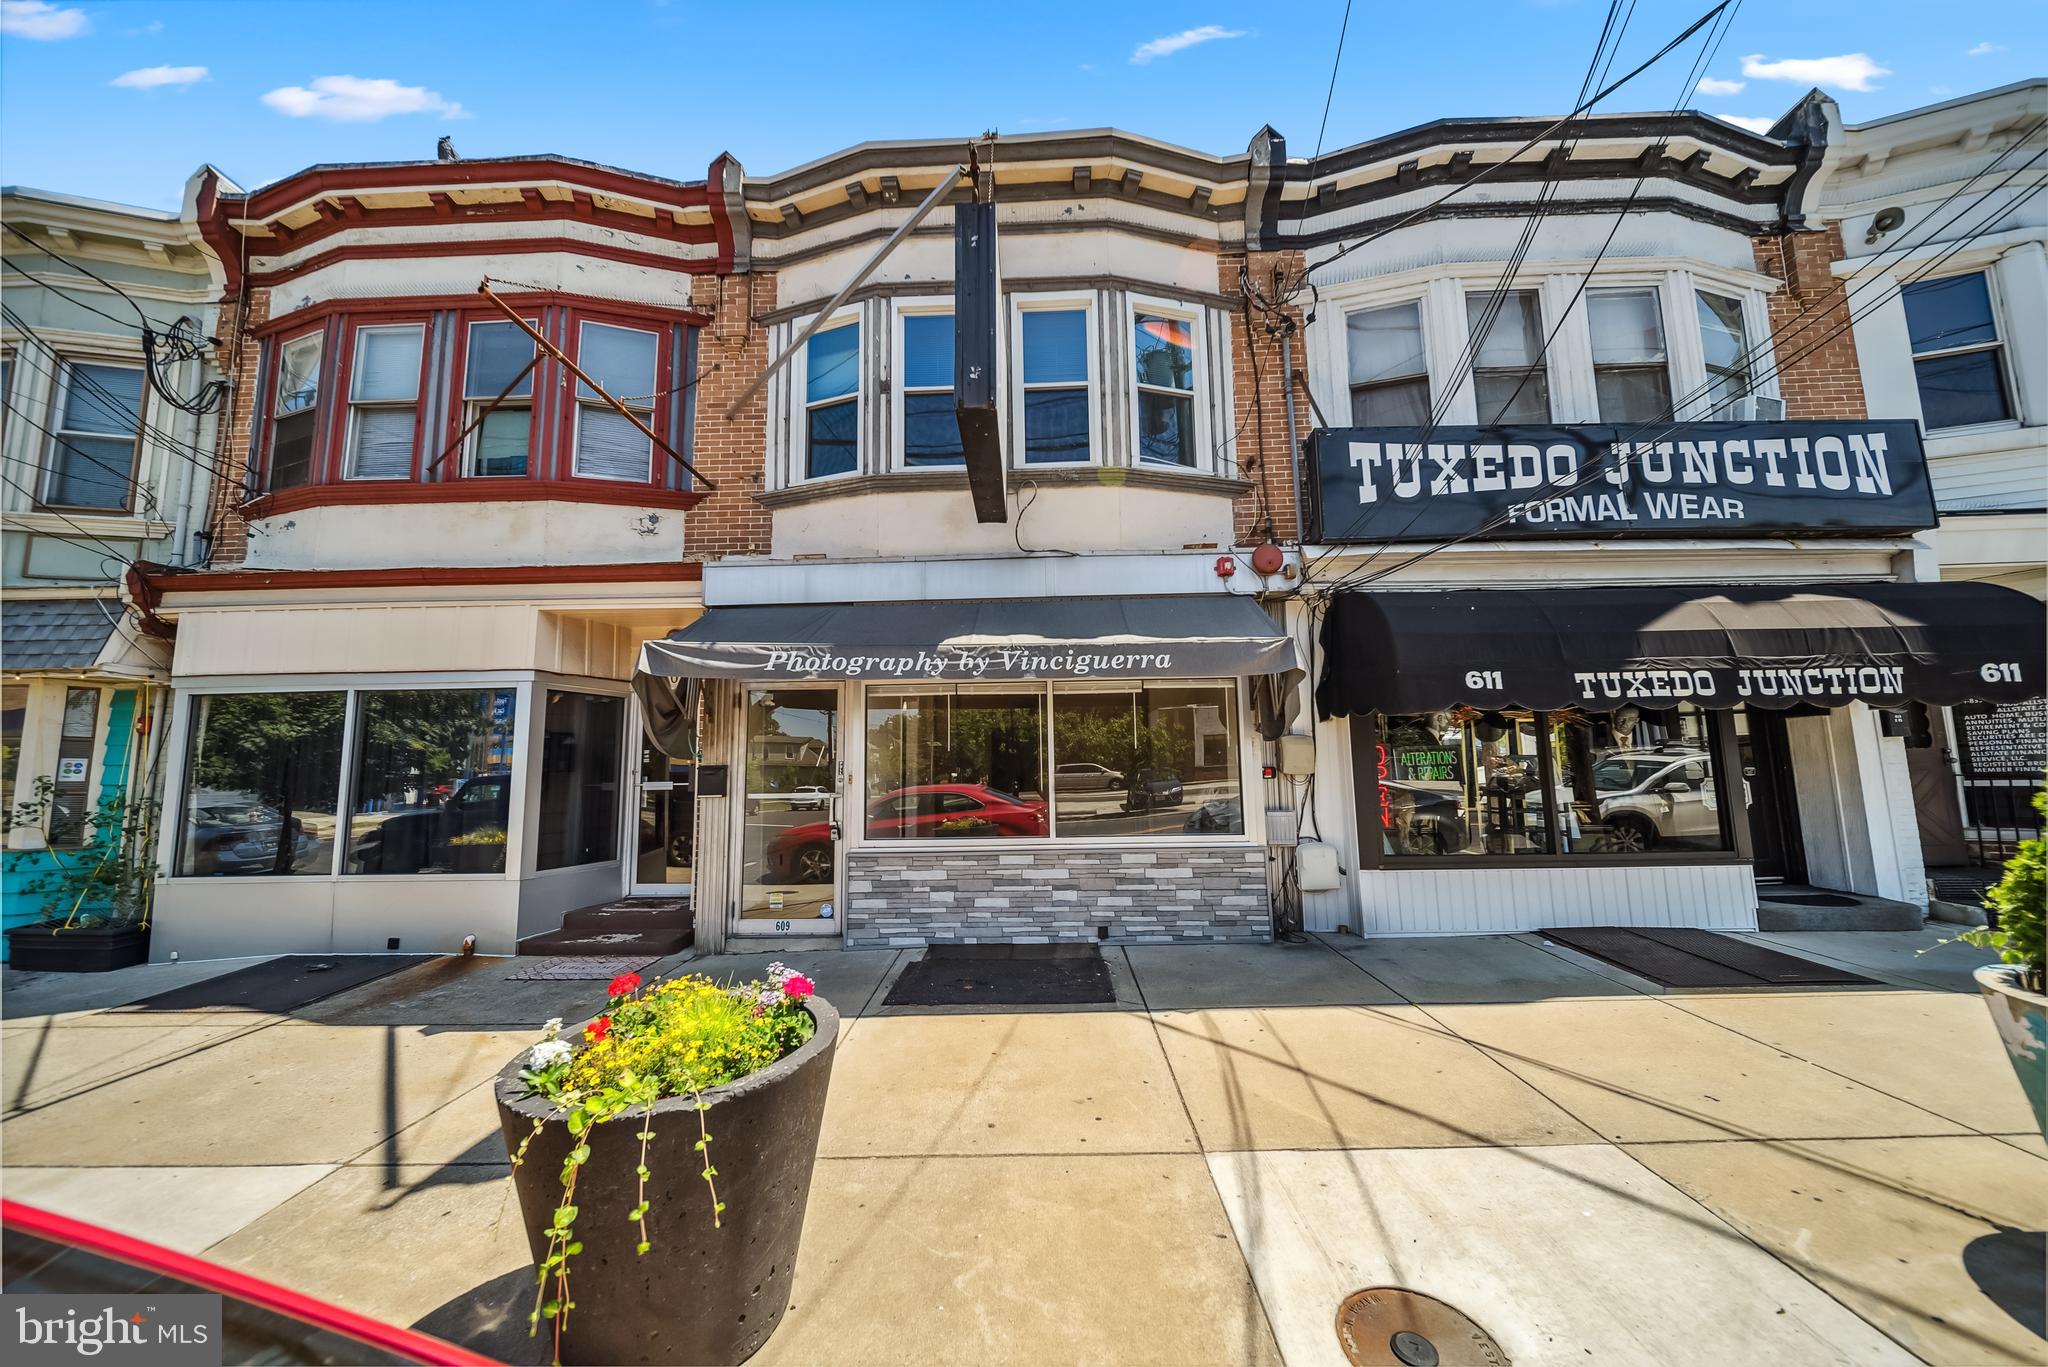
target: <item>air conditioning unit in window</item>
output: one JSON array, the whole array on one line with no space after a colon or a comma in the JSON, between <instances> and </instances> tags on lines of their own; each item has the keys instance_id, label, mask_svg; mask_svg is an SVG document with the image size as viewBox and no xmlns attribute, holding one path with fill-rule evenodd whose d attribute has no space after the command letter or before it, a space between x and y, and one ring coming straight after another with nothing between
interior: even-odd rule
<instances>
[{"instance_id":1,"label":"air conditioning unit in window","mask_svg":"<svg viewBox=\"0 0 2048 1367\"><path fill-rule=\"evenodd\" d=\"M1775 422L1783 420L1785 413L1785 404L1781 398L1752 394L1731 401L1718 416L1725 421Z\"/></svg>"}]
</instances>

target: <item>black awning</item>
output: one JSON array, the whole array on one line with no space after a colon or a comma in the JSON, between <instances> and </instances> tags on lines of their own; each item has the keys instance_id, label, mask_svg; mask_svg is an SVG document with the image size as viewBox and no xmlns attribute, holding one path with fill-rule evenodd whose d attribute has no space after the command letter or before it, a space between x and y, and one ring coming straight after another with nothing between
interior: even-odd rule
<instances>
[{"instance_id":1,"label":"black awning","mask_svg":"<svg viewBox=\"0 0 2048 1367\"><path fill-rule=\"evenodd\" d=\"M2041 695L2048 642L2041 602L1997 585L1961 583L1793 584L1510 590L1340 592L1330 599L1320 637L1325 657L1316 697L1324 715L1435 710L1461 704L1482 708L1607 710L1625 703L1654 708L1685 700L1709 708L1819 706L2016 700Z\"/></svg>"}]
</instances>

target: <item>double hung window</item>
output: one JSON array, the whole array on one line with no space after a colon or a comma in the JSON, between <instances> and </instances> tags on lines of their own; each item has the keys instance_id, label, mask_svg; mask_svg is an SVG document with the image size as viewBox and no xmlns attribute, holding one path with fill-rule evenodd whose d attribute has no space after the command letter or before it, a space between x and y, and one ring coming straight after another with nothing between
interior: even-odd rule
<instances>
[{"instance_id":1,"label":"double hung window","mask_svg":"<svg viewBox=\"0 0 2048 1367\"><path fill-rule=\"evenodd\" d=\"M141 424L144 379L141 367L67 360L59 368L59 390L42 502L57 507L120 511L130 507Z\"/></svg>"},{"instance_id":2,"label":"double hung window","mask_svg":"<svg viewBox=\"0 0 2048 1367\"><path fill-rule=\"evenodd\" d=\"M964 449L958 422L954 388L955 335L954 318L950 313L909 313L902 316L901 386L903 403L903 464L911 469L964 464Z\"/></svg>"},{"instance_id":3,"label":"double hung window","mask_svg":"<svg viewBox=\"0 0 2048 1367\"><path fill-rule=\"evenodd\" d=\"M1906 284L1902 289L1924 424L1931 430L2010 420L2015 415L2005 381L2001 344L1986 274L1979 272Z\"/></svg>"},{"instance_id":4,"label":"double hung window","mask_svg":"<svg viewBox=\"0 0 2048 1367\"><path fill-rule=\"evenodd\" d=\"M859 323L850 321L815 333L806 343L803 478L814 478L851 473L858 467Z\"/></svg>"},{"instance_id":5,"label":"double hung window","mask_svg":"<svg viewBox=\"0 0 2048 1367\"><path fill-rule=\"evenodd\" d=\"M1431 395L1419 303L1410 302L1348 314L1345 322L1353 424L1361 426L1427 426L1431 411Z\"/></svg>"},{"instance_id":6,"label":"double hung window","mask_svg":"<svg viewBox=\"0 0 2048 1367\"><path fill-rule=\"evenodd\" d=\"M1023 458L1026 464L1081 462L1091 459L1088 373L1089 369L1087 311L1080 308L1026 308L1021 315L1022 382L1024 423Z\"/></svg>"},{"instance_id":7,"label":"double hung window","mask_svg":"<svg viewBox=\"0 0 2048 1367\"><path fill-rule=\"evenodd\" d=\"M652 429L656 402L659 337L655 332L585 321L580 328L578 366L647 426ZM653 442L633 420L607 404L589 386L578 381L574 471L579 476L645 483L652 477Z\"/></svg>"},{"instance_id":8,"label":"double hung window","mask_svg":"<svg viewBox=\"0 0 2048 1367\"><path fill-rule=\"evenodd\" d=\"M1190 319L1140 309L1134 315L1134 348L1137 394L1138 443L1137 456L1140 463L1166 464L1192 468L1197 464L1197 440L1195 426L1195 323Z\"/></svg>"},{"instance_id":9,"label":"double hung window","mask_svg":"<svg viewBox=\"0 0 2048 1367\"><path fill-rule=\"evenodd\" d=\"M311 481L317 419L323 339L317 331L285 341L278 349L277 373L273 397L271 451L269 487L273 490L298 487Z\"/></svg>"},{"instance_id":10,"label":"double hung window","mask_svg":"<svg viewBox=\"0 0 2048 1367\"><path fill-rule=\"evenodd\" d=\"M466 473L476 476L522 476L528 473L531 447L533 378L529 367L536 353L532 339L515 324L507 321L472 323L469 328L463 392L465 428L475 424L469 439Z\"/></svg>"},{"instance_id":11,"label":"double hung window","mask_svg":"<svg viewBox=\"0 0 2048 1367\"><path fill-rule=\"evenodd\" d=\"M413 474L425 327L418 325L360 327L356 332L354 360L350 377L350 413L345 477L359 479L405 479Z\"/></svg>"},{"instance_id":12,"label":"double hung window","mask_svg":"<svg viewBox=\"0 0 2048 1367\"><path fill-rule=\"evenodd\" d=\"M1737 401L1750 394L1750 367L1741 300L1700 290L1696 299L1707 380L1708 414L1710 418L1725 419L1736 416L1732 411Z\"/></svg>"},{"instance_id":13,"label":"double hung window","mask_svg":"<svg viewBox=\"0 0 2048 1367\"><path fill-rule=\"evenodd\" d=\"M1479 425L1545 424L1551 419L1548 380L1543 360L1544 338L1538 294L1532 290L1517 290L1500 295L1497 305L1491 292L1467 295L1468 320L1473 336L1473 370Z\"/></svg>"},{"instance_id":14,"label":"double hung window","mask_svg":"<svg viewBox=\"0 0 2048 1367\"><path fill-rule=\"evenodd\" d=\"M1671 394L1668 355L1659 300L1654 288L1589 290L1586 295L1600 422L1612 424L1660 422L1671 417Z\"/></svg>"}]
</instances>

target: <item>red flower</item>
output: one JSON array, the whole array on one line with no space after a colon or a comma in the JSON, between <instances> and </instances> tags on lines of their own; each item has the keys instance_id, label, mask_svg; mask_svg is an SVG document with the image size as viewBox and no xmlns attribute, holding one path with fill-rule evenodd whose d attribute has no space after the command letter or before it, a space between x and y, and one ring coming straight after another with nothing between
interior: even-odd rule
<instances>
[{"instance_id":1,"label":"red flower","mask_svg":"<svg viewBox=\"0 0 2048 1367\"><path fill-rule=\"evenodd\" d=\"M783 982L783 990L785 997L792 1000L800 1000L814 994L815 988L811 980L802 975L792 975Z\"/></svg>"},{"instance_id":2,"label":"red flower","mask_svg":"<svg viewBox=\"0 0 2048 1367\"><path fill-rule=\"evenodd\" d=\"M639 987L642 981L641 977L635 972L626 972L617 976L608 984L607 991L609 997L616 998L628 995Z\"/></svg>"},{"instance_id":3,"label":"red flower","mask_svg":"<svg viewBox=\"0 0 2048 1367\"><path fill-rule=\"evenodd\" d=\"M612 1023L609 1015L600 1017L595 1021L585 1027L585 1035L588 1042L594 1044L602 1041L608 1035Z\"/></svg>"}]
</instances>

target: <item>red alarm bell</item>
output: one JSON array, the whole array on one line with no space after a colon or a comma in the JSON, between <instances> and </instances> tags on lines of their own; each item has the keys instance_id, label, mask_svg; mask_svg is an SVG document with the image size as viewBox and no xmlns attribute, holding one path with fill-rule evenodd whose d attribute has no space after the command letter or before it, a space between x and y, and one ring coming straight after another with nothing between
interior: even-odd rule
<instances>
[{"instance_id":1,"label":"red alarm bell","mask_svg":"<svg viewBox=\"0 0 2048 1367\"><path fill-rule=\"evenodd\" d=\"M1255 548L1251 556L1251 565L1254 572L1262 576L1270 576L1278 572L1285 562L1285 556L1279 546L1269 542Z\"/></svg>"},{"instance_id":2,"label":"red alarm bell","mask_svg":"<svg viewBox=\"0 0 2048 1367\"><path fill-rule=\"evenodd\" d=\"M1234 557L1226 555L1218 557L1215 563L1215 572L1219 578L1228 579L1236 573L1236 563Z\"/></svg>"}]
</instances>

